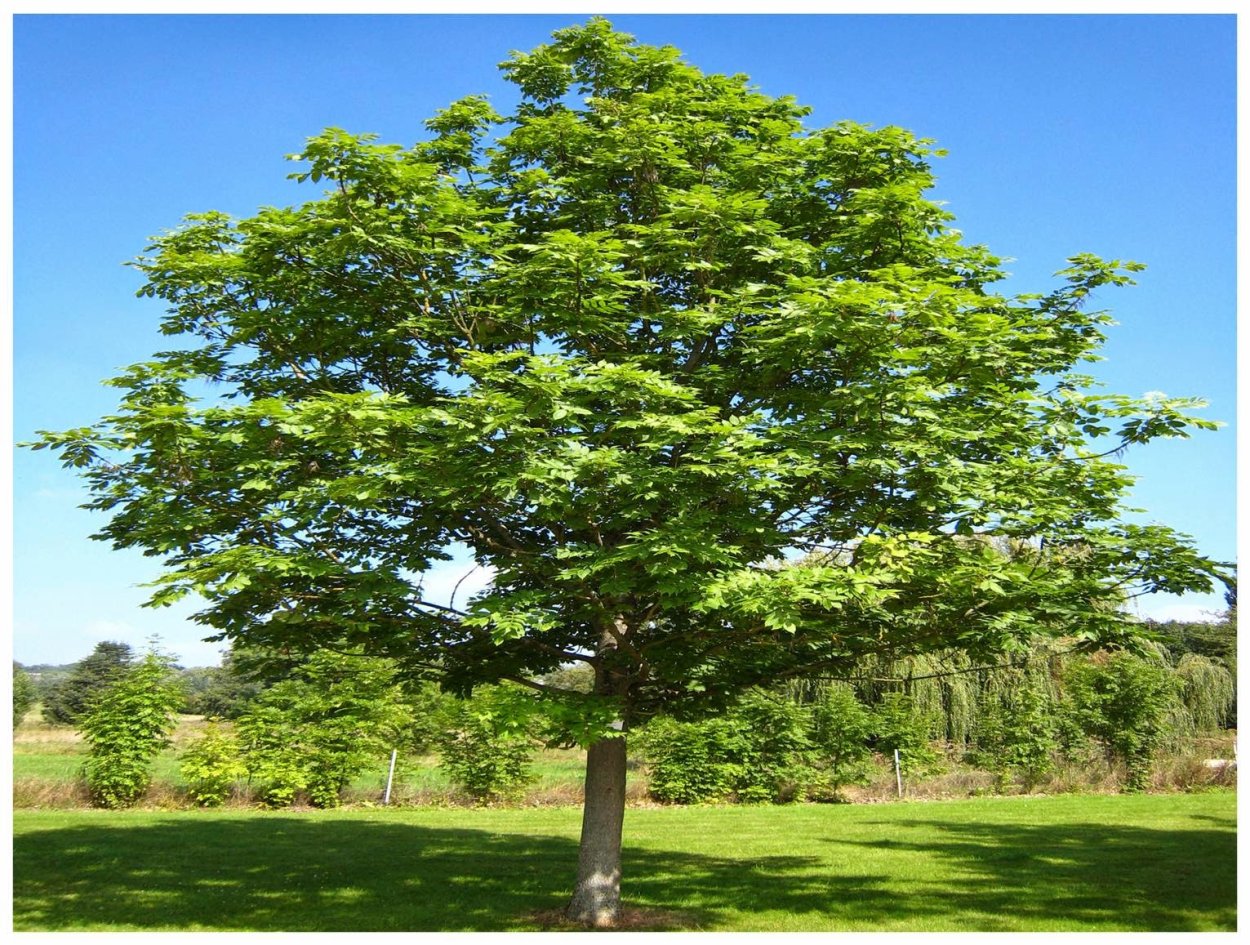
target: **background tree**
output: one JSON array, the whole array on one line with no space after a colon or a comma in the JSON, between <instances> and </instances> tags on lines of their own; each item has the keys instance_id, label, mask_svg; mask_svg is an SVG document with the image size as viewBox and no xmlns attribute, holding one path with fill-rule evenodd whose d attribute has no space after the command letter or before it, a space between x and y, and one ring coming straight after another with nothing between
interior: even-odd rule
<instances>
[{"instance_id":1,"label":"background tree","mask_svg":"<svg viewBox=\"0 0 1250 945\"><path fill-rule=\"evenodd\" d=\"M132 665L133 652L129 644L113 641L104 641L97 644L91 654L78 662L66 677L46 694L43 701L43 715L46 720L55 724L76 725L84 716L96 698L105 690L124 675Z\"/></svg>"},{"instance_id":2,"label":"background tree","mask_svg":"<svg viewBox=\"0 0 1250 945\"><path fill-rule=\"evenodd\" d=\"M24 671L20 665L14 662L13 667L13 725L15 730L35 703L36 695L35 686L29 675Z\"/></svg>"},{"instance_id":3,"label":"background tree","mask_svg":"<svg viewBox=\"0 0 1250 945\"><path fill-rule=\"evenodd\" d=\"M469 699L456 700L445 708L443 731L434 739L442 765L455 783L477 800L486 802L516 798L533 777L527 769L537 744L532 733L534 702L511 688L489 687L479 690Z\"/></svg>"},{"instance_id":4,"label":"background tree","mask_svg":"<svg viewBox=\"0 0 1250 945\"><path fill-rule=\"evenodd\" d=\"M151 780L150 764L157 753L168 744L176 723L175 713L184 699L169 659L156 652L149 652L142 660L127 669L90 702L81 722L81 730L89 749L83 772L94 803L99 806L113 808L130 806L144 794Z\"/></svg>"},{"instance_id":5,"label":"background tree","mask_svg":"<svg viewBox=\"0 0 1250 945\"><path fill-rule=\"evenodd\" d=\"M1075 368L1095 356L1108 315L1086 307L1097 288L1127 283L1138 265L1075 255L1053 291L1014 297L995 293L999 260L949 227L951 216L926 197L933 146L898 127L804 127L805 107L754 90L745 76L704 75L670 47L645 47L596 18L502 64L521 101L506 119L479 97L463 98L426 122L430 137L407 149L333 128L307 141L297 179L329 187L320 199L238 220L211 211L158 238L135 264L148 280L141 292L169 303L162 329L180 343L114 378L121 409L92 427L45 435L41 442L87 475L95 508L112 514L100 537L165 557L166 575L155 604L197 592L207 601L198 619L222 637L276 649L355 648L390 656L460 692L505 679L525 685L569 662L593 667L592 693L541 689L565 713L581 714L588 759L581 855L569 916L608 925L618 916L627 731L660 710L692 717L731 701L750 684L839 667L881 649L902 655L956 644L974 653L997 653L1039 637L1078 633L1093 643L1134 632L1117 603L1134 594L1208 589L1216 567L1166 527L1119 524L1119 501L1132 478L1106 458L1126 446L1212 424L1190 417L1194 401L1098 394ZM494 569L493 585L459 609L428 597L418 577L457 541ZM824 553L796 568L774 564L794 552ZM1016 542L1013 556L992 553L989 535Z\"/></svg>"},{"instance_id":6,"label":"background tree","mask_svg":"<svg viewBox=\"0 0 1250 945\"><path fill-rule=\"evenodd\" d=\"M868 743L872 733L871 713L860 703L850 685L835 683L823 687L812 705L811 741L815 758L824 770L833 799L841 799L841 790L846 784L861 783L868 778L871 753Z\"/></svg>"},{"instance_id":7,"label":"background tree","mask_svg":"<svg viewBox=\"0 0 1250 945\"><path fill-rule=\"evenodd\" d=\"M1098 653L1094 658L1074 661L1064 674L1065 706L1071 719L1081 731L1101 744L1109 757L1125 764L1128 788L1143 790L1148 784L1154 753L1168 734L1179 699L1180 683L1160 660L1146 659L1128 652Z\"/></svg>"},{"instance_id":8,"label":"background tree","mask_svg":"<svg viewBox=\"0 0 1250 945\"><path fill-rule=\"evenodd\" d=\"M214 718L237 719L265 686L265 681L258 677L262 671L253 666L254 660L245 653L241 658L233 648L224 653L220 667L209 667L196 671L187 671L182 674L187 690L186 712Z\"/></svg>"},{"instance_id":9,"label":"background tree","mask_svg":"<svg viewBox=\"0 0 1250 945\"><path fill-rule=\"evenodd\" d=\"M407 714L392 664L384 660L322 650L315 653L293 671L291 677L263 690L239 719L238 730L249 773L260 783L265 798L274 806L291 802L297 790L305 790L315 807L338 807L343 789L386 749L394 745Z\"/></svg>"}]
</instances>

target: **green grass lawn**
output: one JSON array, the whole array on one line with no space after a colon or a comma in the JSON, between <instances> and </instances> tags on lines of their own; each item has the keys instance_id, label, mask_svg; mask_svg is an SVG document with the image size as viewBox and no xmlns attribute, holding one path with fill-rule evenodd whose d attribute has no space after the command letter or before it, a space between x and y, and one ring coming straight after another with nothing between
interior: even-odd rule
<instances>
[{"instance_id":1,"label":"green grass lawn","mask_svg":"<svg viewBox=\"0 0 1250 945\"><path fill-rule=\"evenodd\" d=\"M623 890L629 904L667 915L670 927L723 931L947 930L952 931L1235 930L1235 797L1230 791L1187 795L1025 797L929 803L632 809L627 812ZM14 815L14 922L16 930L237 930L276 931L524 930L538 928L533 914L562 907L575 869L580 812L575 808L537 809L411 809L286 812L16 811Z\"/></svg>"}]
</instances>

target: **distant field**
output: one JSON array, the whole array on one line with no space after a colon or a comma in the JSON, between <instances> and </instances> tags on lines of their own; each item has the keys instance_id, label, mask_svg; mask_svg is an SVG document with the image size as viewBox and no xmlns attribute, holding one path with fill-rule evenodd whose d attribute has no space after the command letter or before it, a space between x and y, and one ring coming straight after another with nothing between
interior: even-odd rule
<instances>
[{"instance_id":1,"label":"distant field","mask_svg":"<svg viewBox=\"0 0 1250 945\"><path fill-rule=\"evenodd\" d=\"M1215 791L1185 795L1026 797L897 804L639 808L627 811L624 892L630 905L649 910L661 927L727 931L1235 931L1235 793ZM574 807L533 809L405 809L314 812L200 811L174 812L16 811L14 815L14 924L22 931L283 931L520 930L541 928L535 914L562 906L575 866L580 812Z\"/></svg>"}]
</instances>

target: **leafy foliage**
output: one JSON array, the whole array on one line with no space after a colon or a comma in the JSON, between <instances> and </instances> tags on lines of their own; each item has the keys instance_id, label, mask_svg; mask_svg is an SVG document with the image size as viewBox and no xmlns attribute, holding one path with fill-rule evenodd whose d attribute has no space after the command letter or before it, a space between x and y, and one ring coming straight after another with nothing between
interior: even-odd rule
<instances>
[{"instance_id":1,"label":"leafy foliage","mask_svg":"<svg viewBox=\"0 0 1250 945\"><path fill-rule=\"evenodd\" d=\"M98 696L127 672L133 660L133 651L128 644L112 641L102 641L96 645L92 653L75 664L67 676L43 697L43 714L46 720L55 724L78 724Z\"/></svg>"},{"instance_id":2,"label":"leafy foliage","mask_svg":"<svg viewBox=\"0 0 1250 945\"><path fill-rule=\"evenodd\" d=\"M1163 664L1125 652L1116 652L1073 663L1064 678L1068 710L1074 723L1087 735L1098 740L1109 755L1126 764L1130 789L1143 789L1148 782L1153 754L1167 734L1167 722L1178 702L1178 682Z\"/></svg>"},{"instance_id":3,"label":"leafy foliage","mask_svg":"<svg viewBox=\"0 0 1250 945\"><path fill-rule=\"evenodd\" d=\"M835 799L844 785L867 781L871 752L867 744L872 731L870 712L858 700L853 689L849 685L836 683L824 687L811 709L812 721L810 738L815 759L824 770Z\"/></svg>"},{"instance_id":4,"label":"leafy foliage","mask_svg":"<svg viewBox=\"0 0 1250 945\"><path fill-rule=\"evenodd\" d=\"M752 690L722 718L687 723L666 718L654 719L643 732L643 749L648 765L649 792L658 800L673 803L694 803L735 799L748 802L793 800L800 796L812 777L805 758L809 748L807 711L801 706L761 690Z\"/></svg>"},{"instance_id":5,"label":"leafy foliage","mask_svg":"<svg viewBox=\"0 0 1250 945\"><path fill-rule=\"evenodd\" d=\"M940 759L930 743L931 733L935 720L933 716L917 711L912 698L902 693L894 692L886 695L872 711L871 726L875 749L888 757L898 750L900 771L921 777L934 773L940 768Z\"/></svg>"},{"instance_id":6,"label":"leafy foliage","mask_svg":"<svg viewBox=\"0 0 1250 945\"><path fill-rule=\"evenodd\" d=\"M1045 691L1023 678L1015 688L1004 693L988 693L982 708L976 735L976 759L980 766L995 773L999 789L1003 789L1008 776L1018 774L1022 779L1026 790L1030 790L1053 766L1059 743L1055 719L1056 707Z\"/></svg>"},{"instance_id":7,"label":"leafy foliage","mask_svg":"<svg viewBox=\"0 0 1250 945\"><path fill-rule=\"evenodd\" d=\"M1086 306L1098 288L1126 284L1140 265L1074 255L1051 292L1011 297L994 293L1000 261L950 228L950 215L926 199L935 147L898 127L804 127L805 107L755 91L743 76L704 75L669 48L643 47L597 18L502 66L523 97L513 117L497 116L480 96L463 99L428 121L429 138L408 149L332 128L306 142L296 179L331 186L320 199L238 220L211 211L158 238L135 264L169 310L162 329L181 343L115 378L122 408L93 427L43 435L40 443L85 472L96 508L112 514L100 537L166 557L156 605L195 591L209 602L199 619L226 637L268 646L360 645L444 676L452 687L544 674L586 654L629 724L663 708L711 707L748 683L852 662L888 638L897 654L951 644L983 653L1063 632L1108 639L1132 630L1113 603L1127 593L1206 589L1218 568L1165 527L1117 524L1119 501L1131 480L1090 438L1122 447L1213 425L1190 415L1196 401L1097 394L1074 368L1095 356L1110 316ZM496 573L491 587L460 612L425 598L417 576L458 540ZM795 569L768 566L789 549L829 550ZM197 404L192 392L206 380L228 396ZM1009 558L987 552L988 535L1016 543Z\"/></svg>"},{"instance_id":8,"label":"leafy foliage","mask_svg":"<svg viewBox=\"0 0 1250 945\"><path fill-rule=\"evenodd\" d=\"M168 660L156 653L149 654L119 677L94 700L81 723L81 731L90 749L83 770L94 803L101 807L114 808L129 806L141 797L150 782L150 762L167 743L176 721L174 714L184 698L174 679Z\"/></svg>"},{"instance_id":9,"label":"leafy foliage","mask_svg":"<svg viewBox=\"0 0 1250 945\"><path fill-rule=\"evenodd\" d=\"M289 678L272 686L258 696L236 725L247 769L267 802L277 807L291 803L298 791L305 790L316 807L337 807L342 789L374 760L383 748L394 742L405 715L402 693L395 681L394 667L382 660L323 651L312 654Z\"/></svg>"},{"instance_id":10,"label":"leafy foliage","mask_svg":"<svg viewBox=\"0 0 1250 945\"><path fill-rule=\"evenodd\" d=\"M460 700L450 708L447 729L436 742L441 762L455 783L481 802L513 798L533 779L527 768L534 752L535 742L530 732L534 708L534 702L505 687L493 687L476 692L470 699Z\"/></svg>"},{"instance_id":11,"label":"leafy foliage","mask_svg":"<svg viewBox=\"0 0 1250 945\"><path fill-rule=\"evenodd\" d=\"M34 684L30 676L15 662L13 666L13 725L16 729L36 701L36 692Z\"/></svg>"},{"instance_id":12,"label":"leafy foliage","mask_svg":"<svg viewBox=\"0 0 1250 945\"><path fill-rule=\"evenodd\" d=\"M188 784L188 793L199 804L206 807L218 806L229 797L234 783L247 774L247 767L242 760L240 743L233 733L219 724L210 723L198 739L186 746L181 755L180 767L182 775Z\"/></svg>"}]
</instances>

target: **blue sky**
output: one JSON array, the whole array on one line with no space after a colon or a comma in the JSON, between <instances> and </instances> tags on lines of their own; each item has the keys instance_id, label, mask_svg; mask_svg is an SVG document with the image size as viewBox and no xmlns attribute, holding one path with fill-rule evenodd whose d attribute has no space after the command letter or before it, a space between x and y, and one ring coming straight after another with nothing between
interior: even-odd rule
<instances>
[{"instance_id":1,"label":"blue sky","mask_svg":"<svg viewBox=\"0 0 1250 945\"><path fill-rule=\"evenodd\" d=\"M813 108L812 127L844 119L905 126L951 151L937 166L937 191L967 238L1011 259L1009 291L1044 291L1067 256L1081 251L1147 263L1138 285L1097 298L1120 321L1093 372L1115 392L1205 396L1224 430L1130 451L1124 461L1141 477L1133 498L1150 519L1194 534L1203 552L1228 561L1235 557L1235 19L1231 16L708 16L620 15L611 20L645 42L675 45L706 72L745 72L768 94L792 94ZM304 138L331 124L407 145L421 136L421 121L459 96L485 92L505 112L515 99L495 68L511 49L530 49L577 16L118 16L20 15L14 18L14 434L21 441L39 430L84 425L114 407L113 393L98 381L168 345L156 331L161 305L133 297L141 280L121 263L142 251L147 236L176 225L184 214L212 208L246 216L262 205L292 203L316 194L284 179ZM14 460L14 657L24 663L76 661L104 638L139 644L153 632L189 666L216 663L219 645L201 643L188 607L154 611L139 608L156 562L86 539L102 520L76 508L86 493L47 453L18 452ZM1141 614L1163 618L1219 610L1223 600L1212 596L1143 598ZM434 577L449 586L470 566L464 563Z\"/></svg>"}]
</instances>

